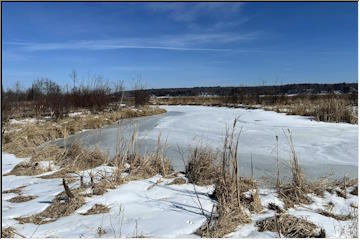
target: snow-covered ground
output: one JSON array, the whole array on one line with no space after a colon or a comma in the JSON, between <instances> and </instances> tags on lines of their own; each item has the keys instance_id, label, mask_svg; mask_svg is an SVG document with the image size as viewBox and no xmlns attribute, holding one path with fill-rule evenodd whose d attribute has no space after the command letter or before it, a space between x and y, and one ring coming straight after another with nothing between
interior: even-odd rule
<instances>
[{"instance_id":1,"label":"snow-covered ground","mask_svg":"<svg viewBox=\"0 0 360 240\"><path fill-rule=\"evenodd\" d=\"M104 231L101 237L113 238L120 237L133 237L140 236L144 237L171 238L192 238L199 237L193 233L207 220L202 214L201 208L209 215L215 203L208 195L214 190L213 186L203 187L196 186L197 198L193 184L170 185L173 179L165 179L158 175L147 179L128 182L99 196L86 197L86 203L72 214L49 223L40 225L30 224L20 224L13 218L28 216L39 213L47 208L55 196L63 191L62 179L43 179L38 176L2 176L2 191L21 187L22 195L31 195L37 197L27 202L19 203L12 203L7 201L18 194L12 193L2 194L2 228L11 226L22 236L36 238L58 237L67 238L94 238L99 237L98 230ZM289 209L288 213L311 221L326 231L326 237L351 237L351 232L354 228L354 221L340 221L315 213L320 209L325 209L329 202L334 203L332 214L347 214L351 212L351 205L358 206L358 196L348 195L347 199L339 197L335 194L325 193L324 199L309 194L314 203L309 205L296 207ZM252 223L240 226L232 233L228 234L227 237L236 238L265 238L278 237L276 232L259 232L256 226L256 221L273 216L275 211L267 209L268 203L274 203L280 207L284 207L282 201L278 198L275 190L262 188L258 191L264 209L262 213L251 215ZM19 162L29 160L17 158L10 154L2 153L2 172L6 173ZM81 215L91 208L96 204L102 204L111 209L108 213L89 215ZM111 173L112 167L100 166L95 169L84 171L85 175L88 172L105 171ZM79 181L70 184L71 188L78 187ZM90 180L88 176L84 178L85 183Z\"/></svg>"},{"instance_id":2,"label":"snow-covered ground","mask_svg":"<svg viewBox=\"0 0 360 240\"><path fill-rule=\"evenodd\" d=\"M206 219L202 214L201 209L192 184L174 185L168 185L174 179L163 179L159 184L155 184L162 176L155 176L148 179L130 182L99 196L87 197L84 205L71 215L43 225L25 224L20 224L12 218L23 216L29 216L40 212L47 208L55 196L63 191L62 179L42 179L36 176L2 176L2 191L24 186L22 190L22 195L34 195L38 198L22 203L13 203L6 201L18 194L2 194L2 228L10 226L14 227L18 233L27 237L41 238L50 237L81 238L79 237L93 238L98 237L97 231L99 227L105 230L103 237L133 237L137 236L174 238L175 237L194 237L193 232L202 225ZM213 187L196 187L202 207L205 211L212 212L213 201L207 195L213 191ZM18 163L28 159L20 159L10 154L2 153L2 173L7 172ZM101 203L111 209L109 213L90 215L81 215L97 203ZM75 183L69 187L74 187L79 183Z\"/></svg>"}]
</instances>

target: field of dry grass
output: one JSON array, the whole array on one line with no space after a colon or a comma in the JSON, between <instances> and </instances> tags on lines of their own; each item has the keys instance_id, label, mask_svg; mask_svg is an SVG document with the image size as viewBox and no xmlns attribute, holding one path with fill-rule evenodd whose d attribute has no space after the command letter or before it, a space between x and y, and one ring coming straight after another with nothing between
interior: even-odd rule
<instances>
[{"instance_id":1,"label":"field of dry grass","mask_svg":"<svg viewBox=\"0 0 360 240\"><path fill-rule=\"evenodd\" d=\"M202 96L180 97L169 97L153 98L152 103L159 105L197 105L212 106L235 107L258 108L284 113L291 115L312 116L316 121L335 122L345 122L355 124L358 122L357 109L357 95L338 95L331 94L327 95L307 95L285 96L245 96L234 100L227 97L219 96Z\"/></svg>"},{"instance_id":2,"label":"field of dry grass","mask_svg":"<svg viewBox=\"0 0 360 240\"><path fill-rule=\"evenodd\" d=\"M73 117L69 117L55 121L48 121L41 119L37 122L27 122L24 124L11 124L11 122L7 122L3 127L2 146L2 150L14 154L19 157L24 157L33 156L33 154L40 154L35 152L36 147L37 147L44 143L58 138L62 138L85 129L94 129L114 123L119 120L129 118L147 116L164 113L166 110L156 107L140 107L136 109L128 108L123 108L117 111L100 112L95 114L91 113L86 113L83 115L78 115ZM49 148L44 154L48 153Z\"/></svg>"}]
</instances>

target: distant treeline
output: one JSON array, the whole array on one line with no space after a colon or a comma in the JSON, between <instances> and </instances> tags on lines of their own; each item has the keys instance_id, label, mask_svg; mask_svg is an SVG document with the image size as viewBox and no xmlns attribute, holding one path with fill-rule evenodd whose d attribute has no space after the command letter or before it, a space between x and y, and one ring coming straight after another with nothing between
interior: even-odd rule
<instances>
[{"instance_id":1,"label":"distant treeline","mask_svg":"<svg viewBox=\"0 0 360 240\"><path fill-rule=\"evenodd\" d=\"M145 91L151 95L160 96L188 96L211 95L223 96L246 95L274 95L305 94L335 93L337 92L345 94L356 92L357 94L358 88L357 83L338 83L336 84L290 84L284 85L272 86L234 87L223 87L219 86L213 87L204 87L182 88L174 88L152 89L148 89Z\"/></svg>"}]
</instances>

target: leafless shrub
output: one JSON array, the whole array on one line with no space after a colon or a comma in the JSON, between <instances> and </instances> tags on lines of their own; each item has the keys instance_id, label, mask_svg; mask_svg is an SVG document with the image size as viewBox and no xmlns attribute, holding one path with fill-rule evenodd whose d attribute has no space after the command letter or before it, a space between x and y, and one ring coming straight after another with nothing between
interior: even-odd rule
<instances>
[{"instance_id":1,"label":"leafless shrub","mask_svg":"<svg viewBox=\"0 0 360 240\"><path fill-rule=\"evenodd\" d=\"M135 84L134 88L134 92L135 106L142 106L148 104L150 99L150 95L145 91L144 86L140 81L137 81Z\"/></svg>"}]
</instances>

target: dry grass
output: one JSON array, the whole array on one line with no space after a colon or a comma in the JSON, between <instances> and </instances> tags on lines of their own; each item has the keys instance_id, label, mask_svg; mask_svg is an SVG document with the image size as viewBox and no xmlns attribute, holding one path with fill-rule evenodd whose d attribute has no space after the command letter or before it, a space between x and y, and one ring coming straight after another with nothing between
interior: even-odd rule
<instances>
[{"instance_id":1,"label":"dry grass","mask_svg":"<svg viewBox=\"0 0 360 240\"><path fill-rule=\"evenodd\" d=\"M56 196L52 202L49 207L48 207L43 211L37 214L31 216L25 217L21 217L15 218L20 224L29 223L33 223L39 225L55 221L59 218L67 216L71 214L81 207L85 202L84 198L82 196L78 195L78 191L71 190L76 195L72 198L68 198L64 192Z\"/></svg>"},{"instance_id":2,"label":"dry grass","mask_svg":"<svg viewBox=\"0 0 360 240\"><path fill-rule=\"evenodd\" d=\"M60 169L62 170L59 170L51 174L40 176L40 178L45 179L64 178L68 176L66 175L69 173L75 172L72 170L64 169Z\"/></svg>"},{"instance_id":3,"label":"dry grass","mask_svg":"<svg viewBox=\"0 0 360 240\"><path fill-rule=\"evenodd\" d=\"M352 219L352 218L351 214L344 215L342 214L335 214L331 212L324 210L318 210L317 213L327 217L330 217L340 221L344 221Z\"/></svg>"},{"instance_id":4,"label":"dry grass","mask_svg":"<svg viewBox=\"0 0 360 240\"><path fill-rule=\"evenodd\" d=\"M108 111L100 112L97 114L89 114L82 117L77 117L73 118L69 117L55 122L33 123L24 125L17 131L9 131L13 127L8 124L5 127L7 128L3 137L4 141L2 143L3 151L14 154L18 157L27 157L32 155L37 147L46 142L64 137L65 134L73 134L84 129L93 129L102 127L102 126L110 124L122 119L134 117L138 117L164 113L167 112L163 109L155 107L142 107L135 111L129 108L124 108L118 111Z\"/></svg>"},{"instance_id":5,"label":"dry grass","mask_svg":"<svg viewBox=\"0 0 360 240\"><path fill-rule=\"evenodd\" d=\"M267 209L273 210L277 213L280 214L284 212L284 210L279 206L274 203L269 203L267 207L269 208Z\"/></svg>"},{"instance_id":6,"label":"dry grass","mask_svg":"<svg viewBox=\"0 0 360 240\"><path fill-rule=\"evenodd\" d=\"M154 99L154 104L176 105L196 105L213 106L236 107L258 108L262 107L266 110L281 112L291 115L313 116L316 121L337 122L346 122L355 124L358 122L356 109L352 108L357 106L357 100L355 103L350 95L342 95L338 96L329 94L331 95L309 95L287 96L274 96L270 95L259 98L256 96L241 96L241 98L234 102L228 102L228 98L223 96L204 97L202 96L177 97L161 98Z\"/></svg>"},{"instance_id":7,"label":"dry grass","mask_svg":"<svg viewBox=\"0 0 360 240\"><path fill-rule=\"evenodd\" d=\"M98 149L91 150L85 149L81 146L80 142L76 141L65 151L60 149L56 146L52 145L46 146L42 148L37 150L29 162L22 162L17 165L8 173L5 175L14 175L21 176L25 175L29 176L36 175L52 170L50 167L46 169L41 168L38 162L45 159L49 160L50 159L58 165L62 167L62 169L50 175L40 176L44 179L59 178L65 177L67 173L83 170L90 169L102 165L108 161L108 157Z\"/></svg>"},{"instance_id":8,"label":"dry grass","mask_svg":"<svg viewBox=\"0 0 360 240\"><path fill-rule=\"evenodd\" d=\"M237 118L235 120L230 134L227 130L224 143L224 149L222 155L221 164L216 167L220 170L215 183L215 189L214 196L218 202L215 214L212 213L208 220L197 232L197 233L203 237L209 237L213 238L222 237L229 233L234 231L239 225L252 222L245 210L247 208L253 212L258 212L262 211L261 203L257 191L257 184L250 178L239 177L238 156L238 148L240 133L236 134L236 131ZM250 196L246 194L246 192L250 193Z\"/></svg>"},{"instance_id":9,"label":"dry grass","mask_svg":"<svg viewBox=\"0 0 360 240\"><path fill-rule=\"evenodd\" d=\"M25 195L18 195L20 196L16 196L6 201L8 201L14 203L18 203L30 201L31 200L37 198L37 196Z\"/></svg>"},{"instance_id":10,"label":"dry grass","mask_svg":"<svg viewBox=\"0 0 360 240\"><path fill-rule=\"evenodd\" d=\"M350 194L358 196L358 186L353 187L355 188L350 192Z\"/></svg>"},{"instance_id":11,"label":"dry grass","mask_svg":"<svg viewBox=\"0 0 360 240\"><path fill-rule=\"evenodd\" d=\"M158 143L155 149L155 152L151 153L140 154L137 149L137 138L138 134L136 126L134 126L134 130L131 139L128 143L124 144L119 137L118 144L118 148L116 157L112 161L113 165L114 165L120 170L126 170L129 174L126 179L130 180L143 179L151 177L157 174L167 177L170 175L175 174L170 161L165 155L166 143L162 145L161 143L161 133L159 134L158 139ZM129 167L127 169L125 166L126 163Z\"/></svg>"},{"instance_id":12,"label":"dry grass","mask_svg":"<svg viewBox=\"0 0 360 240\"><path fill-rule=\"evenodd\" d=\"M112 181L109 179L107 179L105 178L100 181L96 183L93 184L92 189L93 195L103 195L106 191L107 193L107 189L114 189L116 186L121 184L125 182L124 178L122 182L119 181L119 180L116 182Z\"/></svg>"},{"instance_id":13,"label":"dry grass","mask_svg":"<svg viewBox=\"0 0 360 240\"><path fill-rule=\"evenodd\" d=\"M262 211L263 209L259 195L257 189L253 189L247 192L250 194L245 194L244 192L241 196L240 200L244 207L245 207L250 210L250 212L254 213L258 213Z\"/></svg>"},{"instance_id":14,"label":"dry grass","mask_svg":"<svg viewBox=\"0 0 360 240\"><path fill-rule=\"evenodd\" d=\"M131 180L140 179L145 179L153 176L157 174L161 174L162 176L166 176L173 173L173 169L169 160L165 158L160 157L153 154L140 156L142 155L139 154L134 154L136 155L131 155L129 158L130 170L130 174L127 178Z\"/></svg>"},{"instance_id":15,"label":"dry grass","mask_svg":"<svg viewBox=\"0 0 360 240\"><path fill-rule=\"evenodd\" d=\"M185 184L187 183L186 179L182 177L177 177L179 178L175 178L171 183L170 181L169 185L180 185Z\"/></svg>"},{"instance_id":16,"label":"dry grass","mask_svg":"<svg viewBox=\"0 0 360 240\"><path fill-rule=\"evenodd\" d=\"M2 226L1 237L2 238L14 238L15 236L16 231L13 227L9 227L3 228Z\"/></svg>"},{"instance_id":17,"label":"dry grass","mask_svg":"<svg viewBox=\"0 0 360 240\"><path fill-rule=\"evenodd\" d=\"M216 164L217 164L218 157L216 153L214 153L211 149L204 147L199 147L197 146L194 150L189 161L186 166L185 173L190 182L199 185L210 185L215 183L220 173L218 168Z\"/></svg>"},{"instance_id":18,"label":"dry grass","mask_svg":"<svg viewBox=\"0 0 360 240\"><path fill-rule=\"evenodd\" d=\"M290 185L286 186L282 186L278 191L279 196L283 201L285 205L285 208L290 208L295 206L293 205L302 204L310 204L313 202L312 201L307 195L307 191L303 190L305 189L298 188L294 186Z\"/></svg>"},{"instance_id":19,"label":"dry grass","mask_svg":"<svg viewBox=\"0 0 360 240\"><path fill-rule=\"evenodd\" d=\"M103 164L107 162L108 161L108 157L102 152L98 149L91 150L85 149L84 149L79 141L75 141L75 142L71 144L65 155L58 164L62 167L67 169L78 170L84 170L94 168Z\"/></svg>"},{"instance_id":20,"label":"dry grass","mask_svg":"<svg viewBox=\"0 0 360 240\"><path fill-rule=\"evenodd\" d=\"M280 214L273 217L268 218L256 222L257 227L260 232L267 231L277 232L279 235L279 237L283 236L287 238L325 238L325 230L321 229L313 223L301 218L298 218L294 216L286 214Z\"/></svg>"},{"instance_id":21,"label":"dry grass","mask_svg":"<svg viewBox=\"0 0 360 240\"><path fill-rule=\"evenodd\" d=\"M36 162L48 160L55 162L56 162L63 157L64 151L65 150L60 149L58 146L50 144L51 145L47 144L47 145L35 149L33 153L31 158L31 162Z\"/></svg>"},{"instance_id":22,"label":"dry grass","mask_svg":"<svg viewBox=\"0 0 360 240\"><path fill-rule=\"evenodd\" d=\"M290 166L292 177L292 182L288 184L284 185L278 187L278 196L282 199L284 203L286 208L290 208L297 204L309 204L313 201L306 195L311 192L311 189L305 180L304 175L299 163L295 150L293 141L290 130L288 130L289 134L288 136L289 140L290 149L291 151L292 157L290 161Z\"/></svg>"},{"instance_id":23,"label":"dry grass","mask_svg":"<svg viewBox=\"0 0 360 240\"><path fill-rule=\"evenodd\" d=\"M6 190L1 193L6 194L12 193L19 194L20 194L22 193L22 189L26 187L27 186L22 186L12 189Z\"/></svg>"},{"instance_id":24,"label":"dry grass","mask_svg":"<svg viewBox=\"0 0 360 240\"><path fill-rule=\"evenodd\" d=\"M10 175L23 176L32 176L41 174L47 171L42 168L41 168L39 164L37 163L26 162L22 162L18 164L8 173L3 175L6 176Z\"/></svg>"},{"instance_id":25,"label":"dry grass","mask_svg":"<svg viewBox=\"0 0 360 240\"><path fill-rule=\"evenodd\" d=\"M18 131L12 131L5 134L5 138L8 139L3 145L3 151L14 154L18 157L27 157L32 155L36 147L48 141L58 138L62 137L62 131L61 127L53 123L46 123L42 124L38 123L39 124L28 124L23 127Z\"/></svg>"},{"instance_id":26,"label":"dry grass","mask_svg":"<svg viewBox=\"0 0 360 240\"><path fill-rule=\"evenodd\" d=\"M101 204L96 204L91 208L87 211L88 212L81 214L84 215L92 215L97 214L108 213L110 209L108 207Z\"/></svg>"}]
</instances>

